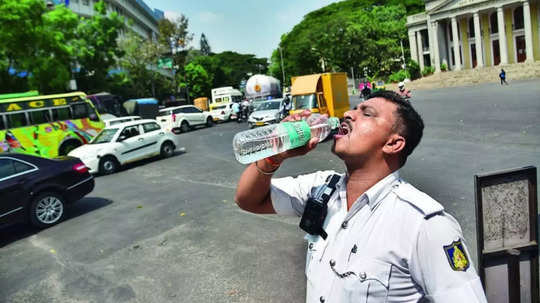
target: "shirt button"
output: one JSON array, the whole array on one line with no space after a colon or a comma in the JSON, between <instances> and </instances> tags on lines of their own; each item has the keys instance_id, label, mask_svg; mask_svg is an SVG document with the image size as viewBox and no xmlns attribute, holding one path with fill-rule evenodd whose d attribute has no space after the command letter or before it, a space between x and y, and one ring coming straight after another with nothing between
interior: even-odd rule
<instances>
[{"instance_id":1,"label":"shirt button","mask_svg":"<svg viewBox=\"0 0 540 303\"><path fill-rule=\"evenodd\" d=\"M364 272L363 271L360 275L360 277L361 281L365 281L367 277L366 273Z\"/></svg>"},{"instance_id":2,"label":"shirt button","mask_svg":"<svg viewBox=\"0 0 540 303\"><path fill-rule=\"evenodd\" d=\"M331 261L330 259L330 266L333 267L336 265L336 261L332 259Z\"/></svg>"},{"instance_id":3,"label":"shirt button","mask_svg":"<svg viewBox=\"0 0 540 303\"><path fill-rule=\"evenodd\" d=\"M308 245L309 249L313 249L314 244L313 243L309 243L309 247Z\"/></svg>"},{"instance_id":4,"label":"shirt button","mask_svg":"<svg viewBox=\"0 0 540 303\"><path fill-rule=\"evenodd\" d=\"M323 303L325 302L325 300L324 296L321 296L320 298L320 302Z\"/></svg>"},{"instance_id":5,"label":"shirt button","mask_svg":"<svg viewBox=\"0 0 540 303\"><path fill-rule=\"evenodd\" d=\"M341 227L344 229L346 229L348 225L348 221L345 221L343 222Z\"/></svg>"}]
</instances>

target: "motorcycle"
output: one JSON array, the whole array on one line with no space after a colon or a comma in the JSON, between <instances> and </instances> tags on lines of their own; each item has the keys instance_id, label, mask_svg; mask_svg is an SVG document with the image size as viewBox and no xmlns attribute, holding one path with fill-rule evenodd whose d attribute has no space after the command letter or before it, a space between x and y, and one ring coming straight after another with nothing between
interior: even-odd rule
<instances>
[{"instance_id":1,"label":"motorcycle","mask_svg":"<svg viewBox=\"0 0 540 303\"><path fill-rule=\"evenodd\" d=\"M240 109L240 111L237 116L237 122L239 123L246 122L248 119L248 114L249 108L245 106L241 106Z\"/></svg>"}]
</instances>

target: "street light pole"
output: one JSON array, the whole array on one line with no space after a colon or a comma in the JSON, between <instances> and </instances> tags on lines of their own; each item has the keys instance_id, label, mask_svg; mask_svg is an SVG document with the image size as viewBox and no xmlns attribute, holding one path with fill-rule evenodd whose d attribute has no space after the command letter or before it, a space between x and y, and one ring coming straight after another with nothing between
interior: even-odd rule
<instances>
[{"instance_id":1,"label":"street light pole","mask_svg":"<svg viewBox=\"0 0 540 303\"><path fill-rule=\"evenodd\" d=\"M402 55L402 61L403 63L402 68L405 69L406 69L405 59L404 54L404 50L402 41L400 38L400 43Z\"/></svg>"},{"instance_id":2,"label":"street light pole","mask_svg":"<svg viewBox=\"0 0 540 303\"><path fill-rule=\"evenodd\" d=\"M177 90L176 79L176 73L174 60L174 56L176 52L176 39L173 38L175 37L171 37L169 38L170 42L171 52L172 56L171 61L172 59L172 66L173 82L173 86L175 97L176 97Z\"/></svg>"},{"instance_id":3,"label":"street light pole","mask_svg":"<svg viewBox=\"0 0 540 303\"><path fill-rule=\"evenodd\" d=\"M280 54L281 62L282 78L282 82L283 80L282 86L286 85L285 84L285 74L283 60L282 48L280 47L279 46Z\"/></svg>"}]
</instances>

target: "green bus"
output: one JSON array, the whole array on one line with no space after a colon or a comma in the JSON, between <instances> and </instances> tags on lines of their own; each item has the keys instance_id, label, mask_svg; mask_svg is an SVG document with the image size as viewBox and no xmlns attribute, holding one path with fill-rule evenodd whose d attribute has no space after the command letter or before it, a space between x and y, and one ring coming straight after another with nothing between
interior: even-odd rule
<instances>
[{"instance_id":1,"label":"green bus","mask_svg":"<svg viewBox=\"0 0 540 303\"><path fill-rule=\"evenodd\" d=\"M87 143L103 129L105 125L91 102L87 99L85 94L81 92L51 95L40 95L34 91L25 93L0 95L0 152L12 152L25 153L50 158L65 155L78 146Z\"/></svg>"}]
</instances>

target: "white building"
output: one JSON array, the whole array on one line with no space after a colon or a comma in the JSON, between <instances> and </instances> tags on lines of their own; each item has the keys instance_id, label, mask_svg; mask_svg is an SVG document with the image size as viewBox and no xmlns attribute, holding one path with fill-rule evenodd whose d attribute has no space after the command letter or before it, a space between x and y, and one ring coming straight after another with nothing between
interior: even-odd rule
<instances>
[{"instance_id":1,"label":"white building","mask_svg":"<svg viewBox=\"0 0 540 303\"><path fill-rule=\"evenodd\" d=\"M126 19L126 25L130 27L135 32L145 38L152 39L156 37L159 33L158 26L159 19L165 18L163 12L157 9L153 10L148 7L142 0L107 0L106 2L107 11L114 11ZM57 2L68 3L67 7L79 15L85 17L90 17L95 14L94 8L94 4L98 2L97 0L70 0L68 1L54 1ZM127 20L133 20L132 24L128 23Z\"/></svg>"},{"instance_id":2,"label":"white building","mask_svg":"<svg viewBox=\"0 0 540 303\"><path fill-rule=\"evenodd\" d=\"M540 60L540 0L425 0L425 12L407 17L407 23L411 54L412 59L418 62L422 70L426 65L433 66L436 72L440 71L440 65L444 64L451 70L465 69L528 61Z\"/></svg>"}]
</instances>

